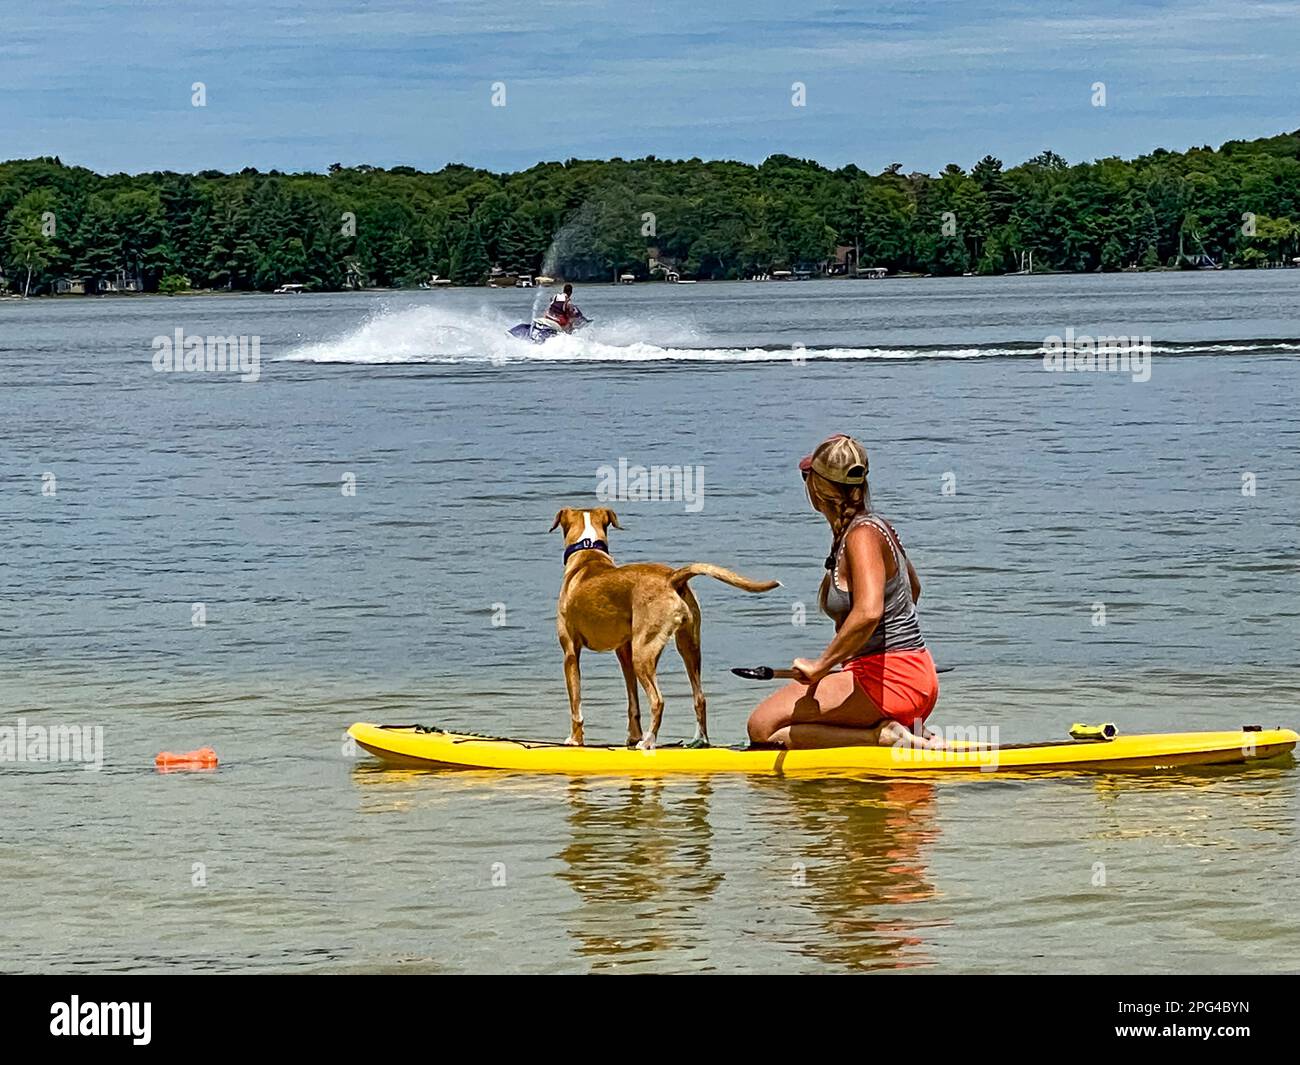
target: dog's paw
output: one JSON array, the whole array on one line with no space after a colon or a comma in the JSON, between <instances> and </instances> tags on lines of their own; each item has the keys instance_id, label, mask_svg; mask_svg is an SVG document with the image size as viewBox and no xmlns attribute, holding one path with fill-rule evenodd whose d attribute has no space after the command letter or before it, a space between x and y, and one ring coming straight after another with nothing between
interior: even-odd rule
<instances>
[{"instance_id":1,"label":"dog's paw","mask_svg":"<svg viewBox=\"0 0 1300 1065\"><path fill-rule=\"evenodd\" d=\"M652 735L645 735L636 745L636 749L646 751L654 751L656 744L656 737Z\"/></svg>"},{"instance_id":2,"label":"dog's paw","mask_svg":"<svg viewBox=\"0 0 1300 1065\"><path fill-rule=\"evenodd\" d=\"M564 744L570 746L582 746L584 745L582 737L575 737L571 734L564 740Z\"/></svg>"}]
</instances>

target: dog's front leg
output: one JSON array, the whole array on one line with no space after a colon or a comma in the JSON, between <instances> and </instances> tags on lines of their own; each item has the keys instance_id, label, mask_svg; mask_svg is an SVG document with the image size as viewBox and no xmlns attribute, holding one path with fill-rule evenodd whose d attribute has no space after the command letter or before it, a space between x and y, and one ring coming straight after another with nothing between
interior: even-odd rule
<instances>
[{"instance_id":1,"label":"dog's front leg","mask_svg":"<svg viewBox=\"0 0 1300 1065\"><path fill-rule=\"evenodd\" d=\"M570 706L571 726L570 733L565 742L570 745L584 745L583 720L581 706L580 675L579 662L580 646L562 640L564 655L564 670Z\"/></svg>"},{"instance_id":2,"label":"dog's front leg","mask_svg":"<svg viewBox=\"0 0 1300 1065\"><path fill-rule=\"evenodd\" d=\"M633 664L632 649L630 642L616 649L616 653L623 673L628 699L628 723L627 742L628 746L636 746L642 740L642 731L640 715L638 686Z\"/></svg>"}]
</instances>

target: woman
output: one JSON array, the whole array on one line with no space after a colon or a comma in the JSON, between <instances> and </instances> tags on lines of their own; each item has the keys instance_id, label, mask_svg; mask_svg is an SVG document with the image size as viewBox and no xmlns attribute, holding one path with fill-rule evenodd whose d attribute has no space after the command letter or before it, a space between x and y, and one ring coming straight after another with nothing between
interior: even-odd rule
<instances>
[{"instance_id":1,"label":"woman","mask_svg":"<svg viewBox=\"0 0 1300 1065\"><path fill-rule=\"evenodd\" d=\"M835 622L836 634L818 659L796 658L792 665L797 679L760 703L748 721L750 741L799 748L879 744L936 747L943 744L924 727L938 697L938 676L921 634L915 609L921 585L893 527L871 509L867 480L868 455L856 439L836 434L799 462L810 503L830 524L834 539L819 597L821 609Z\"/></svg>"}]
</instances>

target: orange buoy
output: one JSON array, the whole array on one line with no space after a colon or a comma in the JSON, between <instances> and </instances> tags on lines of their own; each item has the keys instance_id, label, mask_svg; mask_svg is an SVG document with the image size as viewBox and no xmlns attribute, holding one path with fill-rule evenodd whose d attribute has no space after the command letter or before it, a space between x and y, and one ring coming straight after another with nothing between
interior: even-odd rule
<instances>
[{"instance_id":1,"label":"orange buoy","mask_svg":"<svg viewBox=\"0 0 1300 1065\"><path fill-rule=\"evenodd\" d=\"M210 747L205 747L196 750L179 754L165 751L158 754L155 759L155 765L160 770L166 771L212 769L217 767L218 759L215 750Z\"/></svg>"}]
</instances>

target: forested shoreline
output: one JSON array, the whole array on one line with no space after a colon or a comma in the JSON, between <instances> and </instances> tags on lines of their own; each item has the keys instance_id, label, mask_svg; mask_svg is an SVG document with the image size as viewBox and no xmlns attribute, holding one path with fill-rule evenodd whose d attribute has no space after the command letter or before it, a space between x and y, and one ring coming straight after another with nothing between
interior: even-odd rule
<instances>
[{"instance_id":1,"label":"forested shoreline","mask_svg":"<svg viewBox=\"0 0 1300 1065\"><path fill-rule=\"evenodd\" d=\"M1073 165L1049 151L1010 169L989 155L967 170L951 163L939 176L905 172L899 163L878 174L776 155L757 166L738 162L658 159L549 162L506 175L454 164L430 174L409 167L331 166L327 174L244 171L102 175L49 158L0 162L0 289L39 296L79 281L86 290L265 290L292 283L314 290L418 285L438 275L460 285L484 284L493 275L552 273L577 281L608 280L622 272L645 280L652 255L689 277L730 280L789 269L814 274L857 266L933 275L996 274L1026 269L1077 272L1205 266L1253 267L1291 263L1300 253L1300 135L1300 131L1271 138Z\"/></svg>"}]
</instances>

